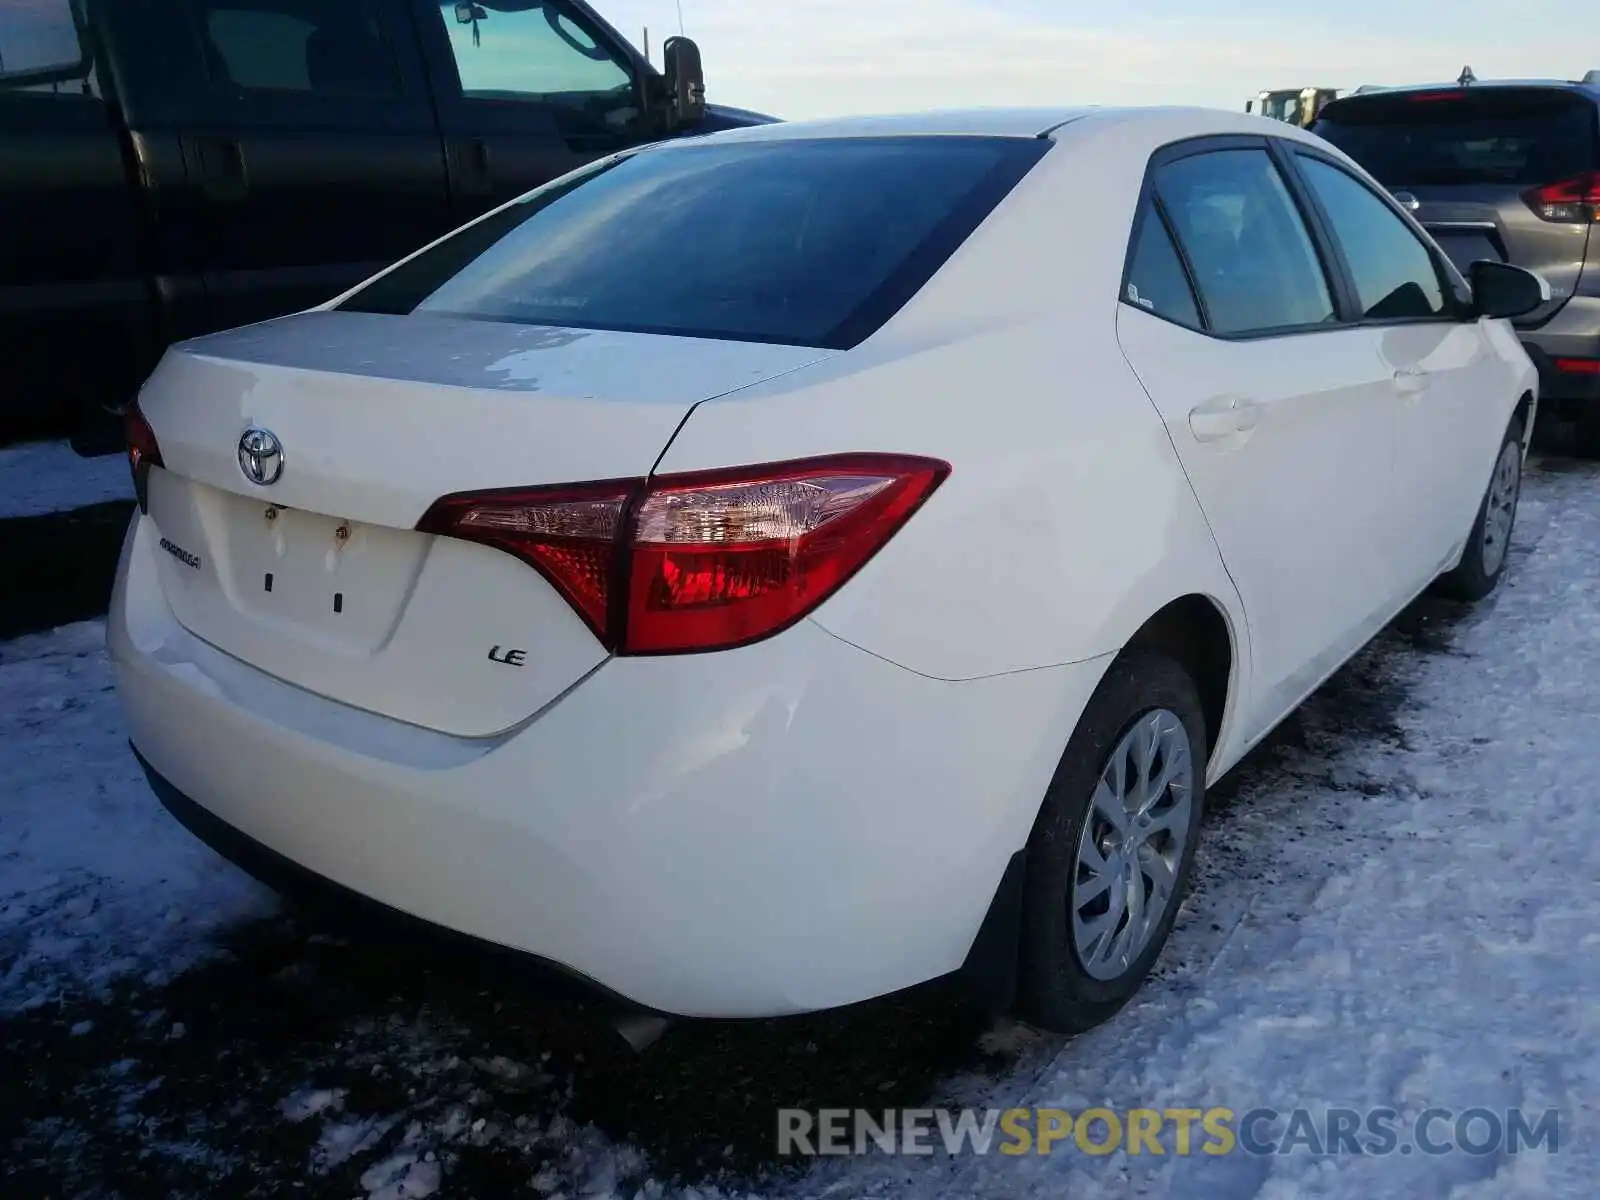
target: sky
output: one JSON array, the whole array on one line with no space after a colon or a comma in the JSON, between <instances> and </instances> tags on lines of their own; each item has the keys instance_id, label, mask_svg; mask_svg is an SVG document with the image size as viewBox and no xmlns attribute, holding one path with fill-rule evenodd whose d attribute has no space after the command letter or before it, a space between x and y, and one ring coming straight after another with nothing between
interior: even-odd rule
<instances>
[{"instance_id":1,"label":"sky","mask_svg":"<svg viewBox=\"0 0 1600 1200\"><path fill-rule=\"evenodd\" d=\"M1366 83L1394 84L1454 79L1468 63L1479 77L1577 77L1600 64L1592 5L1574 0L1409 0L1344 0L1340 3L1249 0L1108 0L1097 4L1069 0L682 0L685 31L702 47L709 100L795 119L856 113L989 105L1175 103L1237 108L1262 89L1307 86L1350 88ZM662 37L678 31L676 0L589 0L602 15L638 46L648 25L652 60L659 65Z\"/></svg>"},{"instance_id":2,"label":"sky","mask_svg":"<svg viewBox=\"0 0 1600 1200\"><path fill-rule=\"evenodd\" d=\"M1600 64L1592 2L1577 0L1345 0L1335 5L1322 0L1031 0L681 0L684 28L702 47L710 100L790 118L971 106L1181 103L1238 109L1261 89L1311 86L1342 87L1451 80L1469 63L1480 77L1577 77ZM0 52L11 69L59 60L73 41L62 0L0 0ZM678 0L589 0L604 18L638 46L649 26L652 58L659 66L661 40L678 29Z\"/></svg>"}]
</instances>

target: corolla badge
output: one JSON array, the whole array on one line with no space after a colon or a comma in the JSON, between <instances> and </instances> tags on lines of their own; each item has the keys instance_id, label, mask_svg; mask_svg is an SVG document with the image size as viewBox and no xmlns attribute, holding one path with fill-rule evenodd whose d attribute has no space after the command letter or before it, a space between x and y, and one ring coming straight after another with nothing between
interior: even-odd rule
<instances>
[{"instance_id":1,"label":"corolla badge","mask_svg":"<svg viewBox=\"0 0 1600 1200\"><path fill-rule=\"evenodd\" d=\"M284 456L281 443L275 434L264 428L252 427L243 432L238 444L238 460L245 477L259 486L269 486L276 483L282 475L284 464Z\"/></svg>"}]
</instances>

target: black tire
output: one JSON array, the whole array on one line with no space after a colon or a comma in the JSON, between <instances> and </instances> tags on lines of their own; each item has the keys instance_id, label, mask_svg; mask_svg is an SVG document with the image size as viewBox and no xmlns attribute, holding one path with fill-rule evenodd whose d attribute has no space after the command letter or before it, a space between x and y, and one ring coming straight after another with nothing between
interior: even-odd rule
<instances>
[{"instance_id":1,"label":"black tire","mask_svg":"<svg viewBox=\"0 0 1600 1200\"><path fill-rule=\"evenodd\" d=\"M1594 460L1600 460L1600 401L1590 400L1580 413L1574 431L1574 447L1578 456Z\"/></svg>"},{"instance_id":2,"label":"black tire","mask_svg":"<svg viewBox=\"0 0 1600 1200\"><path fill-rule=\"evenodd\" d=\"M1127 650L1108 670L1077 724L1044 800L1028 845L1018 982L1018 1016L1042 1029L1068 1034L1080 1032L1107 1020L1133 996L1154 965L1166 941L1188 885L1204 808L1207 734L1197 690L1189 675L1171 659L1150 650ZM1143 718L1162 709L1178 717L1190 749L1192 787L1186 835L1170 898L1144 949L1114 978L1097 978L1087 970L1074 943L1070 911L1073 884L1078 872L1078 849L1096 788L1122 738Z\"/></svg>"},{"instance_id":3,"label":"black tire","mask_svg":"<svg viewBox=\"0 0 1600 1200\"><path fill-rule=\"evenodd\" d=\"M1516 477L1515 488L1511 496L1510 522L1501 534L1508 544L1514 532L1516 511L1520 498L1524 432L1521 418L1514 417L1508 427L1499 450L1461 561L1458 566L1438 579L1434 587L1437 594L1466 603L1480 602L1496 589L1509 563L1509 544L1496 553L1491 550L1485 535L1492 501L1495 497L1495 480L1508 449L1515 447Z\"/></svg>"},{"instance_id":4,"label":"black tire","mask_svg":"<svg viewBox=\"0 0 1600 1200\"><path fill-rule=\"evenodd\" d=\"M85 405L77 412L69 437L70 444L79 457L91 458L120 453L125 449L122 416L98 405Z\"/></svg>"}]
</instances>

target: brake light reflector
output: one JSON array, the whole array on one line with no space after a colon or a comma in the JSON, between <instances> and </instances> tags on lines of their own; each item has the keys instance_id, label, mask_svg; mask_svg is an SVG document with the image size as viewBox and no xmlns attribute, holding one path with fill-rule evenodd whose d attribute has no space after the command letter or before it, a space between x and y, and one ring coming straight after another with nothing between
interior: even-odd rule
<instances>
[{"instance_id":1,"label":"brake light reflector","mask_svg":"<svg viewBox=\"0 0 1600 1200\"><path fill-rule=\"evenodd\" d=\"M1535 188L1524 193L1523 199L1541 219L1555 223L1590 223L1595 221L1600 210L1600 173L1590 172L1574 178Z\"/></svg>"},{"instance_id":2,"label":"brake light reflector","mask_svg":"<svg viewBox=\"0 0 1600 1200\"><path fill-rule=\"evenodd\" d=\"M1586 374L1591 375L1600 374L1600 359L1574 358L1556 358L1553 363L1558 371L1571 374Z\"/></svg>"},{"instance_id":3,"label":"brake light reflector","mask_svg":"<svg viewBox=\"0 0 1600 1200\"><path fill-rule=\"evenodd\" d=\"M760 466L635 480L445 497L433 506L417 527L426 532L472 540L507 551L538 569L568 600L609 650L624 654L682 653L733 648L776 634L810 613L875 555L949 474L948 463L903 455L851 454Z\"/></svg>"}]
</instances>

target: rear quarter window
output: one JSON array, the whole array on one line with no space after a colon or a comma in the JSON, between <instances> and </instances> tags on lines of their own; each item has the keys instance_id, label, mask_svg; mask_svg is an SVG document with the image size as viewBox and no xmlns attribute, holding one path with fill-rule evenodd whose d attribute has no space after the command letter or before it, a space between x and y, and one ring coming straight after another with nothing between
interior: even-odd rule
<instances>
[{"instance_id":1,"label":"rear quarter window","mask_svg":"<svg viewBox=\"0 0 1600 1200\"><path fill-rule=\"evenodd\" d=\"M1162 216L1153 204L1146 204L1138 222L1138 232L1131 252L1123 299L1128 303L1179 324L1198 329L1202 323L1197 304L1181 260Z\"/></svg>"},{"instance_id":2,"label":"rear quarter window","mask_svg":"<svg viewBox=\"0 0 1600 1200\"><path fill-rule=\"evenodd\" d=\"M1049 148L1047 140L1010 138L918 136L682 144L639 152L557 182L429 250L351 297L342 307L357 311L428 313L488 320L847 348L876 330L919 290Z\"/></svg>"},{"instance_id":3,"label":"rear quarter window","mask_svg":"<svg viewBox=\"0 0 1600 1200\"><path fill-rule=\"evenodd\" d=\"M1595 104L1582 94L1561 89L1488 88L1484 89L1357 98L1329 105L1313 130L1346 152L1385 186L1497 184L1531 186L1571 178L1595 168L1600 125Z\"/></svg>"}]
</instances>

